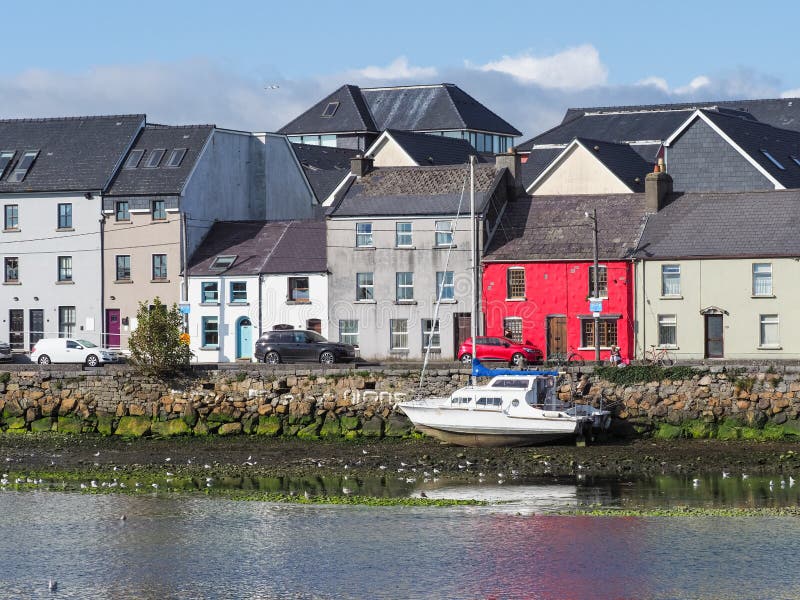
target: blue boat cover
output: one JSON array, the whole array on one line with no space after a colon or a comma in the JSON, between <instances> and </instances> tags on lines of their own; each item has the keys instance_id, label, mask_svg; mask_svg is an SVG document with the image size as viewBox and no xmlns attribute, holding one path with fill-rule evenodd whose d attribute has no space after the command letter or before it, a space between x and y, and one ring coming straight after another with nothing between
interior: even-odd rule
<instances>
[{"instance_id":1,"label":"blue boat cover","mask_svg":"<svg viewBox=\"0 0 800 600\"><path fill-rule=\"evenodd\" d=\"M504 369L491 369L484 366L478 358L472 358L472 376L481 377L492 377L500 375L539 375L558 376L560 372L556 371L526 370Z\"/></svg>"}]
</instances>

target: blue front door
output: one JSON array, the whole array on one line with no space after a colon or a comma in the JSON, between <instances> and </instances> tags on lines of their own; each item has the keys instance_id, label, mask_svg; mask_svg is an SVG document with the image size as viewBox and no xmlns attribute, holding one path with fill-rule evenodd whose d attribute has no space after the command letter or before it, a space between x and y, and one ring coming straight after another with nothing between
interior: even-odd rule
<instances>
[{"instance_id":1,"label":"blue front door","mask_svg":"<svg viewBox=\"0 0 800 600\"><path fill-rule=\"evenodd\" d=\"M250 359L252 355L253 346L252 339L252 323L247 317L239 319L237 326L237 350L236 355L237 359L242 358Z\"/></svg>"}]
</instances>

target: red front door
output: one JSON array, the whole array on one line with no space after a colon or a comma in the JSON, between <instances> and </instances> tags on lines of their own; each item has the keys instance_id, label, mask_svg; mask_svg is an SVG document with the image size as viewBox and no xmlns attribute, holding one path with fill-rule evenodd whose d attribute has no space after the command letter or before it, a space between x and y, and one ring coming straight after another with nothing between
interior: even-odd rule
<instances>
[{"instance_id":1,"label":"red front door","mask_svg":"<svg viewBox=\"0 0 800 600\"><path fill-rule=\"evenodd\" d=\"M119 348L120 346L120 309L106 309L106 347Z\"/></svg>"}]
</instances>

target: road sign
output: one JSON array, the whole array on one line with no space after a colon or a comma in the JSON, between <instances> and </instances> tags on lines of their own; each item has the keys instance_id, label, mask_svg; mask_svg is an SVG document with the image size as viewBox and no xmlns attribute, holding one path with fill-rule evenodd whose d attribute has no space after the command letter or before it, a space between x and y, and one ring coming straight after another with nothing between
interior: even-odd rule
<instances>
[{"instance_id":1,"label":"road sign","mask_svg":"<svg viewBox=\"0 0 800 600\"><path fill-rule=\"evenodd\" d=\"M593 312L592 314L593 318L599 318L600 316L600 312Z\"/></svg>"},{"instance_id":2,"label":"road sign","mask_svg":"<svg viewBox=\"0 0 800 600\"><path fill-rule=\"evenodd\" d=\"M598 313L602 312L603 306L602 308L603 303L601 299L590 299L589 304L589 310L594 313ZM595 314L594 316L599 316Z\"/></svg>"},{"instance_id":3,"label":"road sign","mask_svg":"<svg viewBox=\"0 0 800 600\"><path fill-rule=\"evenodd\" d=\"M179 303L179 311L183 314L190 314L190 304L188 303Z\"/></svg>"}]
</instances>

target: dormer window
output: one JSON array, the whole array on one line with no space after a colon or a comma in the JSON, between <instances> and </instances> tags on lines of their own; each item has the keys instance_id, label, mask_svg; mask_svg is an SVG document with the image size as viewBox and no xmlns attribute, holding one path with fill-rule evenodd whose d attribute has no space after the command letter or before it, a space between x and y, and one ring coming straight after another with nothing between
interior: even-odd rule
<instances>
[{"instance_id":1,"label":"dormer window","mask_svg":"<svg viewBox=\"0 0 800 600\"><path fill-rule=\"evenodd\" d=\"M145 165L146 168L154 168L158 167L165 153L165 149L156 149L152 150L147 159Z\"/></svg>"},{"instance_id":2,"label":"dormer window","mask_svg":"<svg viewBox=\"0 0 800 600\"><path fill-rule=\"evenodd\" d=\"M772 162L775 166L781 170L785 170L785 167L774 157L766 150L765 149L761 149L762 154Z\"/></svg>"},{"instance_id":3,"label":"dormer window","mask_svg":"<svg viewBox=\"0 0 800 600\"><path fill-rule=\"evenodd\" d=\"M144 153L144 149L136 149L131 152L124 166L124 169L134 169L138 167Z\"/></svg>"},{"instance_id":4,"label":"dormer window","mask_svg":"<svg viewBox=\"0 0 800 600\"><path fill-rule=\"evenodd\" d=\"M39 154L39 150L32 150L25 152L16 167L8 177L6 181L13 183L18 183L23 181L27 175L28 172Z\"/></svg>"},{"instance_id":5,"label":"dormer window","mask_svg":"<svg viewBox=\"0 0 800 600\"><path fill-rule=\"evenodd\" d=\"M187 151L187 148L178 148L172 150L168 158L165 166L167 167L174 168L179 167Z\"/></svg>"},{"instance_id":6,"label":"dormer window","mask_svg":"<svg viewBox=\"0 0 800 600\"><path fill-rule=\"evenodd\" d=\"M1 179L14 156L15 152L13 151L0 151L0 179Z\"/></svg>"},{"instance_id":7,"label":"dormer window","mask_svg":"<svg viewBox=\"0 0 800 600\"><path fill-rule=\"evenodd\" d=\"M336 112L338 108L340 103L338 102L332 102L328 103L323 112L322 117L328 118L333 117Z\"/></svg>"},{"instance_id":8,"label":"dormer window","mask_svg":"<svg viewBox=\"0 0 800 600\"><path fill-rule=\"evenodd\" d=\"M231 267L235 261L238 255L218 255L211 264L209 268L210 270L219 271L223 271Z\"/></svg>"}]
</instances>

